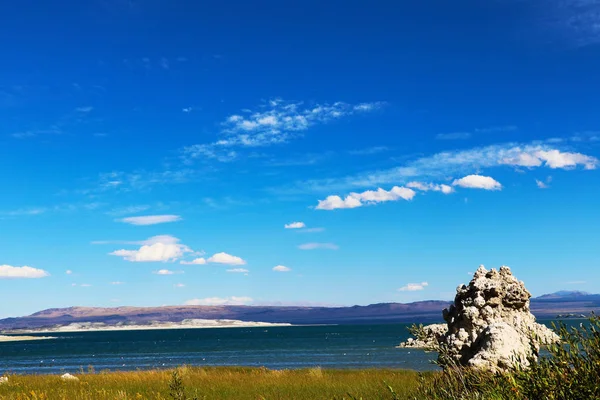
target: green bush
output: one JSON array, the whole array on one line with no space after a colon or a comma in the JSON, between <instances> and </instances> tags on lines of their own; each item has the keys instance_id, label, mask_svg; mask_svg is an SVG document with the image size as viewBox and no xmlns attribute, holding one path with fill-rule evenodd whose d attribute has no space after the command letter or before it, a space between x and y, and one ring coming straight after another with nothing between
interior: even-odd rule
<instances>
[{"instance_id":1,"label":"green bush","mask_svg":"<svg viewBox=\"0 0 600 400\"><path fill-rule=\"evenodd\" d=\"M549 356L533 361L530 368L524 369L516 365L513 372L501 374L497 374L447 363L443 365L444 371L435 375L421 378L421 384L415 395L415 399L462 400L472 400L519 399L536 400L540 399L563 400L600 399L600 317L592 315L588 323L569 328L563 323L553 326L561 338L561 343L548 347ZM448 360L442 355L441 360Z\"/></svg>"}]
</instances>

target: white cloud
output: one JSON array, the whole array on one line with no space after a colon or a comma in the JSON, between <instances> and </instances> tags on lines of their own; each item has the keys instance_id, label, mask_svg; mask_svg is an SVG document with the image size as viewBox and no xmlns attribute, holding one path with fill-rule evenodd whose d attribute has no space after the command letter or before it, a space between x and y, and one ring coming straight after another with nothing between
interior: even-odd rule
<instances>
[{"instance_id":1,"label":"white cloud","mask_svg":"<svg viewBox=\"0 0 600 400\"><path fill-rule=\"evenodd\" d=\"M373 111L381 107L385 104L380 102L353 105L342 102L318 104L307 106L300 102L286 102L280 99L273 99L260 105L257 111L247 110L241 114L237 114L227 117L221 125L223 138L213 143L192 145L182 149L182 157L187 163L195 159L214 159L225 162L236 158L237 153L231 148L260 147L287 142L301 135L312 126L325 123L355 114Z\"/></svg>"},{"instance_id":2,"label":"white cloud","mask_svg":"<svg viewBox=\"0 0 600 400\"><path fill-rule=\"evenodd\" d=\"M67 270L66 269L65 274L70 275L73 273L72 270Z\"/></svg>"},{"instance_id":3,"label":"white cloud","mask_svg":"<svg viewBox=\"0 0 600 400\"><path fill-rule=\"evenodd\" d=\"M398 291L419 291L423 290L428 286L428 282L423 282L419 283L410 283L398 289Z\"/></svg>"},{"instance_id":4,"label":"white cloud","mask_svg":"<svg viewBox=\"0 0 600 400\"><path fill-rule=\"evenodd\" d=\"M410 200L416 195L415 191L409 188L395 186L389 192L381 188L375 191L370 190L360 193L351 193L343 199L339 196L335 195L329 196L324 200L319 200L316 209L323 210L328 210L354 208L360 207L366 204L373 204L390 201L396 201L400 199Z\"/></svg>"},{"instance_id":5,"label":"white cloud","mask_svg":"<svg viewBox=\"0 0 600 400\"><path fill-rule=\"evenodd\" d=\"M502 185L491 177L478 175L469 175L459 179L454 180L453 185L465 188L469 188L489 190L502 190Z\"/></svg>"},{"instance_id":6,"label":"white cloud","mask_svg":"<svg viewBox=\"0 0 600 400\"><path fill-rule=\"evenodd\" d=\"M14 266L6 265L0 265L0 279L18 279L22 278L29 279L33 279L46 277L50 275L47 271L27 266L18 267Z\"/></svg>"},{"instance_id":7,"label":"white cloud","mask_svg":"<svg viewBox=\"0 0 600 400\"><path fill-rule=\"evenodd\" d=\"M359 188L367 188L385 185L396 185L423 179L445 179L450 175L458 175L467 174L475 170L503 167L510 165L518 166L539 167L544 166L548 167L562 165L555 160L548 164L535 154L551 159L554 149L560 154L566 154L555 148L551 147L549 143L533 142L529 144L506 143L457 151L446 151L413 160L389 169L367 171L341 178L298 181L291 187L281 189L277 191L292 194L309 191L317 193L324 193L332 191L344 191ZM577 157L573 156L563 157L572 160L585 161L584 167L588 169L594 169L600 162L597 158L581 154ZM541 151L551 154L537 153Z\"/></svg>"},{"instance_id":8,"label":"white cloud","mask_svg":"<svg viewBox=\"0 0 600 400\"><path fill-rule=\"evenodd\" d=\"M441 192L445 194L449 194L454 192L454 190L451 186L444 184L423 183L423 182L412 181L405 185L410 188L415 189L422 191L437 191Z\"/></svg>"},{"instance_id":9,"label":"white cloud","mask_svg":"<svg viewBox=\"0 0 600 400\"><path fill-rule=\"evenodd\" d=\"M193 111L193 108L191 107L186 107L182 109L182 112L187 113L189 113Z\"/></svg>"},{"instance_id":10,"label":"white cloud","mask_svg":"<svg viewBox=\"0 0 600 400\"><path fill-rule=\"evenodd\" d=\"M150 215L148 216L142 216L128 217L120 219L119 221L122 222L134 225L152 225L180 221L181 217L178 215Z\"/></svg>"},{"instance_id":11,"label":"white cloud","mask_svg":"<svg viewBox=\"0 0 600 400\"><path fill-rule=\"evenodd\" d=\"M310 250L321 249L334 250L338 250L339 248L340 247L332 243L318 243L314 242L312 243L308 243L299 245L298 248L302 250Z\"/></svg>"},{"instance_id":12,"label":"white cloud","mask_svg":"<svg viewBox=\"0 0 600 400\"><path fill-rule=\"evenodd\" d=\"M185 287L185 284L181 283L176 283L178 284L174 284L174 287L179 288Z\"/></svg>"},{"instance_id":13,"label":"white cloud","mask_svg":"<svg viewBox=\"0 0 600 400\"><path fill-rule=\"evenodd\" d=\"M161 269L152 273L159 275L169 275L180 274L184 272L182 271L174 271L166 269Z\"/></svg>"},{"instance_id":14,"label":"white cloud","mask_svg":"<svg viewBox=\"0 0 600 400\"><path fill-rule=\"evenodd\" d=\"M542 181L536 179L535 181L538 188L543 189L545 189L549 187L547 184Z\"/></svg>"},{"instance_id":15,"label":"white cloud","mask_svg":"<svg viewBox=\"0 0 600 400\"><path fill-rule=\"evenodd\" d=\"M319 200L316 209L323 210L345 209L361 207L362 205L359 199L352 196L348 196L344 199L337 195L330 195L324 200Z\"/></svg>"},{"instance_id":16,"label":"white cloud","mask_svg":"<svg viewBox=\"0 0 600 400\"><path fill-rule=\"evenodd\" d=\"M191 261L181 261L180 264L185 265L203 265L207 264L207 262L205 258L199 257L201 258L197 258Z\"/></svg>"},{"instance_id":17,"label":"white cloud","mask_svg":"<svg viewBox=\"0 0 600 400\"><path fill-rule=\"evenodd\" d=\"M120 281L114 281L110 283L112 284L110 285L121 285L125 284L124 282Z\"/></svg>"},{"instance_id":18,"label":"white cloud","mask_svg":"<svg viewBox=\"0 0 600 400\"><path fill-rule=\"evenodd\" d=\"M287 229L298 229L305 228L306 226L304 222L293 222L289 224L285 224L284 228Z\"/></svg>"},{"instance_id":19,"label":"white cloud","mask_svg":"<svg viewBox=\"0 0 600 400\"><path fill-rule=\"evenodd\" d=\"M140 243L145 243L137 250L128 250L124 249L113 251L108 255L121 256L124 260L132 262L160 262L175 261L180 258L186 253L193 252L190 248L184 245L178 243L180 239L167 235L153 237Z\"/></svg>"},{"instance_id":20,"label":"white cloud","mask_svg":"<svg viewBox=\"0 0 600 400\"><path fill-rule=\"evenodd\" d=\"M290 272L291 270L291 268L281 265L280 265L273 267L272 270L278 272Z\"/></svg>"},{"instance_id":21,"label":"white cloud","mask_svg":"<svg viewBox=\"0 0 600 400\"><path fill-rule=\"evenodd\" d=\"M512 157L508 157L502 160L504 164L528 167L538 167L543 164L552 169L572 169L581 166L588 170L596 169L599 163L597 158L579 153L569 152L564 152L554 149L547 150L541 149L534 151L524 151Z\"/></svg>"},{"instance_id":22,"label":"white cloud","mask_svg":"<svg viewBox=\"0 0 600 400\"><path fill-rule=\"evenodd\" d=\"M79 285L82 287L92 287L92 285L90 284L84 283Z\"/></svg>"},{"instance_id":23,"label":"white cloud","mask_svg":"<svg viewBox=\"0 0 600 400\"><path fill-rule=\"evenodd\" d=\"M226 272L231 273L245 273L245 274L249 273L249 270L242 268L235 268L233 269L227 269Z\"/></svg>"},{"instance_id":24,"label":"white cloud","mask_svg":"<svg viewBox=\"0 0 600 400\"><path fill-rule=\"evenodd\" d=\"M245 265L246 261L239 257L228 254L224 252L220 252L213 255L207 261L211 263L216 263L230 265Z\"/></svg>"},{"instance_id":25,"label":"white cloud","mask_svg":"<svg viewBox=\"0 0 600 400\"><path fill-rule=\"evenodd\" d=\"M198 305L211 306L234 305L246 305L253 302L253 298L242 296L240 297L234 296L230 297L221 298L217 297L214 297L199 299L200 298L188 300L183 304L187 305Z\"/></svg>"}]
</instances>

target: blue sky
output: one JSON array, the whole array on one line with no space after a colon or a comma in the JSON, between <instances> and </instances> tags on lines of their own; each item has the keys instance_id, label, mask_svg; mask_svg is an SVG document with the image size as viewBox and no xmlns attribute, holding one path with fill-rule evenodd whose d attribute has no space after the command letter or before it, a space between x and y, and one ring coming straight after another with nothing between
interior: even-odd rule
<instances>
[{"instance_id":1,"label":"blue sky","mask_svg":"<svg viewBox=\"0 0 600 400\"><path fill-rule=\"evenodd\" d=\"M109 0L46 2L38 1L5 3L0 18L3 60L0 64L0 240L0 286L1 316L21 315L49 307L186 304L311 304L346 305L453 298L454 288L482 263L488 267L510 266L536 296L561 289L600 292L598 239L600 179L600 122L597 111L600 89L600 6L596 0L558 1L328 1L194 2Z\"/></svg>"}]
</instances>

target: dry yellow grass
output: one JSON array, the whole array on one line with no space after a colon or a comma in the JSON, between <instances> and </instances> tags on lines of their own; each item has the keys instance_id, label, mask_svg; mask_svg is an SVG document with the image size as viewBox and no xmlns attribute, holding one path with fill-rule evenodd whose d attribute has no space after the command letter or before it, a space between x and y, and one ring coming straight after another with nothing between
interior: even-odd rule
<instances>
[{"instance_id":1,"label":"dry yellow grass","mask_svg":"<svg viewBox=\"0 0 600 400\"><path fill-rule=\"evenodd\" d=\"M233 399L237 400L250 399L254 400L261 399L392 399L393 397L386 384L394 388L398 398L409 398L409 393L415 389L419 382L417 373L413 371L401 370L328 370L320 368L276 371L263 368L209 368L181 367L179 370L188 399ZM0 385L0 398L10 400L40 399L38 400L139 399L171 399L169 385L173 370L152 370L133 372L102 372L94 374L78 374L79 382L63 382L59 376L35 375L9 376L9 383Z\"/></svg>"}]
</instances>

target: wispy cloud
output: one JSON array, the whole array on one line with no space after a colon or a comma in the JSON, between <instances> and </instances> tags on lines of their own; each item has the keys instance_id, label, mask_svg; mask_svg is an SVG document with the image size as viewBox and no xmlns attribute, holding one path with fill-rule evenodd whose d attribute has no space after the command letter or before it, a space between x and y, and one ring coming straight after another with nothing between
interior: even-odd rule
<instances>
[{"instance_id":1,"label":"wispy cloud","mask_svg":"<svg viewBox=\"0 0 600 400\"><path fill-rule=\"evenodd\" d=\"M396 201L401 199L410 200L416 195L415 191L409 188L394 186L391 190L387 191L381 188L375 191L370 190L360 193L351 193L343 199L337 195L331 195L323 200L319 200L318 204L316 207L317 210L330 210L361 207L364 205L376 204L381 202Z\"/></svg>"},{"instance_id":2,"label":"wispy cloud","mask_svg":"<svg viewBox=\"0 0 600 400\"><path fill-rule=\"evenodd\" d=\"M470 132L453 132L451 133L441 133L436 135L436 139L441 140L461 140L468 139L472 136Z\"/></svg>"},{"instance_id":3,"label":"wispy cloud","mask_svg":"<svg viewBox=\"0 0 600 400\"><path fill-rule=\"evenodd\" d=\"M600 42L600 2L597 0L571 0L569 1L539 2L533 3L544 8L545 15L550 15L550 25L560 33L571 43L575 46L585 46L594 44ZM549 26L548 21L544 21L546 26Z\"/></svg>"},{"instance_id":4,"label":"wispy cloud","mask_svg":"<svg viewBox=\"0 0 600 400\"><path fill-rule=\"evenodd\" d=\"M181 169L167 169L160 171L151 171L139 170L132 172L115 171L99 174L90 188L79 190L79 193L86 195L95 194L112 191L123 192L146 189L158 185L162 185L179 184L188 182L198 175L201 171L194 169L185 168Z\"/></svg>"},{"instance_id":5,"label":"wispy cloud","mask_svg":"<svg viewBox=\"0 0 600 400\"><path fill-rule=\"evenodd\" d=\"M423 290L429 285L428 282L423 282L419 283L410 283L398 289L398 291L419 291Z\"/></svg>"},{"instance_id":6,"label":"wispy cloud","mask_svg":"<svg viewBox=\"0 0 600 400\"><path fill-rule=\"evenodd\" d=\"M186 261L184 260L180 261L180 264L185 265L203 265L207 264L207 262L205 258L200 257L190 261Z\"/></svg>"},{"instance_id":7,"label":"wispy cloud","mask_svg":"<svg viewBox=\"0 0 600 400\"><path fill-rule=\"evenodd\" d=\"M339 191L343 191L354 188L370 188L385 185L394 185L411 182L420 179L433 179L442 180L452 175L467 174L488 168L494 168L510 166L519 166L531 168L545 167L549 168L572 169L582 166L585 170L595 169L600 163L597 158L579 153L566 152L544 143L521 144L507 143L482 147L478 147L467 150L445 151L430 156L418 158L393 168L380 170L373 170L339 178L298 181L291 187L279 189L280 192L296 193Z\"/></svg>"},{"instance_id":8,"label":"wispy cloud","mask_svg":"<svg viewBox=\"0 0 600 400\"><path fill-rule=\"evenodd\" d=\"M552 181L552 176L548 176L545 181L540 180L536 179L535 181L538 188L541 189L546 189L550 187L551 186L549 186Z\"/></svg>"},{"instance_id":9,"label":"wispy cloud","mask_svg":"<svg viewBox=\"0 0 600 400\"><path fill-rule=\"evenodd\" d=\"M278 265L272 268L272 270L276 272L290 272L292 269L288 267L282 265Z\"/></svg>"},{"instance_id":10,"label":"wispy cloud","mask_svg":"<svg viewBox=\"0 0 600 400\"><path fill-rule=\"evenodd\" d=\"M0 265L0 279L22 279L20 278L29 279L43 278L50 275L47 271L27 266L18 267L9 265Z\"/></svg>"},{"instance_id":11,"label":"wispy cloud","mask_svg":"<svg viewBox=\"0 0 600 400\"><path fill-rule=\"evenodd\" d=\"M185 302L184 305L197 305L212 306L235 305L246 305L252 303L253 299L249 297L245 296L233 296L224 298L216 297L202 298L192 299Z\"/></svg>"},{"instance_id":12,"label":"wispy cloud","mask_svg":"<svg viewBox=\"0 0 600 400\"><path fill-rule=\"evenodd\" d=\"M436 135L436 139L441 140L465 140L470 138L475 135L480 134L490 134L508 132L513 132L518 130L517 126L511 125L505 125L503 126L493 126L481 128L477 128L471 131L458 131L447 133L440 133Z\"/></svg>"},{"instance_id":13,"label":"wispy cloud","mask_svg":"<svg viewBox=\"0 0 600 400\"><path fill-rule=\"evenodd\" d=\"M384 106L383 102L365 103L354 105L342 102L308 105L301 102L287 102L280 99L274 99L263 103L255 110L249 110L228 116L221 124L221 139L211 143L188 146L182 149L182 158L187 163L200 159L214 159L220 161L230 161L236 158L238 154L235 149L263 147L287 142L303 135L310 127L341 119L352 115L371 112Z\"/></svg>"},{"instance_id":14,"label":"wispy cloud","mask_svg":"<svg viewBox=\"0 0 600 400\"><path fill-rule=\"evenodd\" d=\"M335 244L331 243L321 243L314 242L310 243L307 243L299 245L298 248L301 250L315 250L319 249L334 250L338 250L339 248L340 247Z\"/></svg>"},{"instance_id":15,"label":"wispy cloud","mask_svg":"<svg viewBox=\"0 0 600 400\"><path fill-rule=\"evenodd\" d=\"M151 207L148 205L133 205L131 206L121 207L112 209L106 212L107 215L114 216L118 216L130 214L133 214L145 211L149 209Z\"/></svg>"},{"instance_id":16,"label":"wispy cloud","mask_svg":"<svg viewBox=\"0 0 600 400\"><path fill-rule=\"evenodd\" d=\"M482 128L478 128L474 129L475 133L494 133L509 132L513 132L518 130L518 127L514 125L503 125L499 126L491 126Z\"/></svg>"},{"instance_id":17,"label":"wispy cloud","mask_svg":"<svg viewBox=\"0 0 600 400\"><path fill-rule=\"evenodd\" d=\"M119 221L129 224L136 225L152 225L180 221L182 218L178 215L151 215L149 216L144 216L128 217L120 219Z\"/></svg>"},{"instance_id":18,"label":"wispy cloud","mask_svg":"<svg viewBox=\"0 0 600 400\"><path fill-rule=\"evenodd\" d=\"M361 149L352 150L348 151L348 154L353 155L361 156L362 155L372 155L381 153L390 150L390 148L385 146L372 146L374 147L370 147Z\"/></svg>"},{"instance_id":19,"label":"wispy cloud","mask_svg":"<svg viewBox=\"0 0 600 400\"><path fill-rule=\"evenodd\" d=\"M232 269L227 269L226 272L231 273L242 273L246 274L249 273L249 270L244 268L234 268Z\"/></svg>"},{"instance_id":20,"label":"wispy cloud","mask_svg":"<svg viewBox=\"0 0 600 400\"><path fill-rule=\"evenodd\" d=\"M298 230L298 232L305 233L317 233L325 231L325 228L321 227L315 227L313 228L306 228Z\"/></svg>"},{"instance_id":21,"label":"wispy cloud","mask_svg":"<svg viewBox=\"0 0 600 400\"><path fill-rule=\"evenodd\" d=\"M123 59L123 64L129 69L134 70L138 70L140 69L149 71L152 70L159 70L168 71L179 65L188 61L187 57L153 57L155 58L147 57L140 58L129 58Z\"/></svg>"},{"instance_id":22,"label":"wispy cloud","mask_svg":"<svg viewBox=\"0 0 600 400\"><path fill-rule=\"evenodd\" d=\"M306 226L304 222L291 222L293 223L285 224L284 227L286 229L298 229L305 228Z\"/></svg>"},{"instance_id":23,"label":"wispy cloud","mask_svg":"<svg viewBox=\"0 0 600 400\"><path fill-rule=\"evenodd\" d=\"M406 184L406 188L407 187L421 191L432 191L441 192L445 194L449 194L454 192L454 190L451 186L444 184L440 184L426 183L415 181L413 181Z\"/></svg>"}]
</instances>

